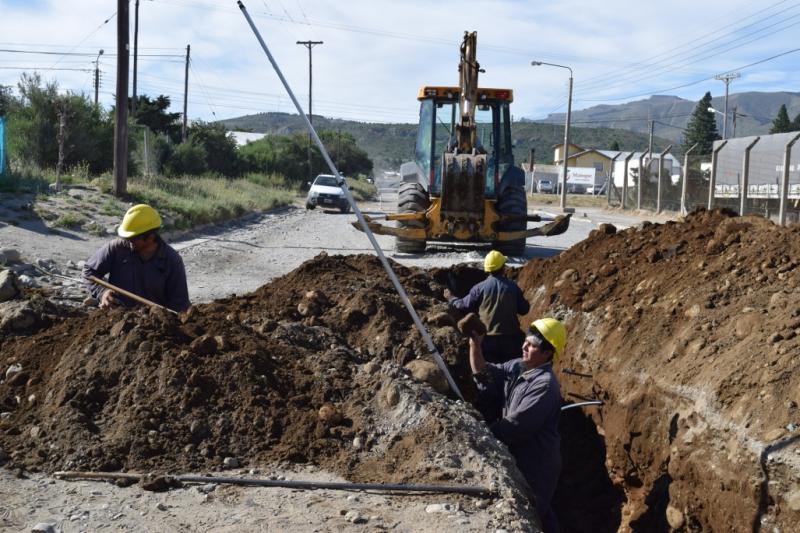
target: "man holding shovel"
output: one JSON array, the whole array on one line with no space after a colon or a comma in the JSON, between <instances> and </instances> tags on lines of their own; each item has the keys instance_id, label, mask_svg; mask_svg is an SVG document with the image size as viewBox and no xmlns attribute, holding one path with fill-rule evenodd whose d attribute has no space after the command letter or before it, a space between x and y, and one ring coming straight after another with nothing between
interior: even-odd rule
<instances>
[{"instance_id":1,"label":"man holding shovel","mask_svg":"<svg viewBox=\"0 0 800 533\"><path fill-rule=\"evenodd\" d=\"M132 206L125 214L117 232L120 237L102 247L87 261L83 273L92 296L98 300L101 308L119 305L131 307L137 304L134 300L91 281L91 276L101 279L108 274L110 283L118 288L177 312L185 311L190 305L185 269L181 258L176 251L162 240L158 233L161 226L161 218L153 208L144 204Z\"/></svg>"}]
</instances>

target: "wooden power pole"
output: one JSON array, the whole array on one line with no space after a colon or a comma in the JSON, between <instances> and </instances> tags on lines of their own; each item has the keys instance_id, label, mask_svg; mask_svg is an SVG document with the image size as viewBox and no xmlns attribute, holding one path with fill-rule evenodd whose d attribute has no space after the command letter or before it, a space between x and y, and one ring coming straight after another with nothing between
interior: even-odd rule
<instances>
[{"instance_id":1,"label":"wooden power pole","mask_svg":"<svg viewBox=\"0 0 800 533\"><path fill-rule=\"evenodd\" d=\"M187 139L187 120L188 98L188 81L190 58L190 45L187 44L186 50L185 69L184 97L183 108L182 140L185 143Z\"/></svg>"},{"instance_id":2,"label":"wooden power pole","mask_svg":"<svg viewBox=\"0 0 800 533\"><path fill-rule=\"evenodd\" d=\"M322 41L312 41L297 41L296 44L305 46L308 48L309 60L309 96L308 115L309 123L313 123L312 112L312 46L324 44ZM309 133L307 150L308 164L309 180L313 180L312 170L311 147L312 140L311 137L311 133Z\"/></svg>"},{"instance_id":3,"label":"wooden power pole","mask_svg":"<svg viewBox=\"0 0 800 533\"><path fill-rule=\"evenodd\" d=\"M117 0L117 68L115 124L114 159L114 194L118 197L124 196L127 192L128 131L127 122L128 112L128 80L129 58L129 4L127 0Z\"/></svg>"},{"instance_id":4,"label":"wooden power pole","mask_svg":"<svg viewBox=\"0 0 800 533\"><path fill-rule=\"evenodd\" d=\"M138 37L139 15L139 0L135 0L134 31L134 43L133 66L132 94L131 105L131 116L135 118L136 114L137 96L137 81L138 59Z\"/></svg>"}]
</instances>

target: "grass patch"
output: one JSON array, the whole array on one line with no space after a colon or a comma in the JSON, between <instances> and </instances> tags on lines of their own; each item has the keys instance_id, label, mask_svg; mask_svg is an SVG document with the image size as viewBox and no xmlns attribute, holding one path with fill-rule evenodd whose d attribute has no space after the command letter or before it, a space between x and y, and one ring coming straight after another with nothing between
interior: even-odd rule
<instances>
[{"instance_id":1,"label":"grass patch","mask_svg":"<svg viewBox=\"0 0 800 533\"><path fill-rule=\"evenodd\" d=\"M48 191L50 183L55 181L55 173L51 171L46 171L32 165L21 165L15 164L12 170L8 170L0 178L0 192L15 193L23 193L25 192L37 194Z\"/></svg>"},{"instance_id":2,"label":"grass patch","mask_svg":"<svg viewBox=\"0 0 800 533\"><path fill-rule=\"evenodd\" d=\"M607 199L605 195L595 196L587 194L567 194L566 203L567 207L593 207L602 208L607 206ZM535 205L560 205L560 196L555 194L545 194L535 193L528 195L528 202Z\"/></svg>"},{"instance_id":3,"label":"grass patch","mask_svg":"<svg viewBox=\"0 0 800 533\"><path fill-rule=\"evenodd\" d=\"M84 217L75 213L65 213L56 218L56 219L51 226L58 228L73 229L77 229L81 227L85 221Z\"/></svg>"},{"instance_id":4,"label":"grass patch","mask_svg":"<svg viewBox=\"0 0 800 533\"><path fill-rule=\"evenodd\" d=\"M375 198L377 193L377 189L374 185L364 181L351 178L345 178L349 189L355 200L360 201L370 200Z\"/></svg>"},{"instance_id":5,"label":"grass patch","mask_svg":"<svg viewBox=\"0 0 800 533\"><path fill-rule=\"evenodd\" d=\"M171 225L167 220L167 226L183 229L206 223L222 221L237 217L249 212L265 210L291 204L296 195L296 190L270 187L266 185L271 179L264 177L262 183L251 175L240 179L229 179L213 176L192 176L174 177L156 176L145 179L141 178L128 180L128 192L136 203L149 203L168 216L175 217Z\"/></svg>"},{"instance_id":6,"label":"grass patch","mask_svg":"<svg viewBox=\"0 0 800 533\"><path fill-rule=\"evenodd\" d=\"M98 210L99 213L108 216L122 216L125 211L115 199L109 198L106 202L101 205Z\"/></svg>"}]
</instances>

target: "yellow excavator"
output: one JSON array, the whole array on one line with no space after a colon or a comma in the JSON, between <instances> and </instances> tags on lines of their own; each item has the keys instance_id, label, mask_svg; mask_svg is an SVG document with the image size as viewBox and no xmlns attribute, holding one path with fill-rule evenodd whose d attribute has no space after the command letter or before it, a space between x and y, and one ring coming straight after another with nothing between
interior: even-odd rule
<instances>
[{"instance_id":1,"label":"yellow excavator","mask_svg":"<svg viewBox=\"0 0 800 533\"><path fill-rule=\"evenodd\" d=\"M386 215L385 219L397 221L398 227L387 226L365 217L373 233L395 236L397 251L411 253L424 253L428 241L492 243L492 247L507 255L524 255L526 238L534 236L550 236L563 233L569 226L569 215L559 216L544 226L527 229L527 221L539 222L543 219L536 215L528 215L524 171L513 164L510 104L513 100L513 90L478 88L478 74L482 71L476 60L477 32L466 32L460 48L459 87L423 86L416 97L421 103L414 161L403 164L400 171L403 181L398 190L398 213Z\"/></svg>"}]
</instances>

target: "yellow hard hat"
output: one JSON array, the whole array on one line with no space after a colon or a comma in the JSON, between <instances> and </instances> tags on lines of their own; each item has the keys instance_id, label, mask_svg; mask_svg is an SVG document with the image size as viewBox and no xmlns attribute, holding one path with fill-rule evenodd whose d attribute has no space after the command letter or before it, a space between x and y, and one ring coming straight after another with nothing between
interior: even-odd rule
<instances>
[{"instance_id":1,"label":"yellow hard hat","mask_svg":"<svg viewBox=\"0 0 800 533\"><path fill-rule=\"evenodd\" d=\"M555 351L553 359L553 364L557 363L564 349L567 339L567 332L565 326L557 319L548 317L539 319L531 323L530 329L538 331L545 340L552 345Z\"/></svg>"},{"instance_id":2,"label":"yellow hard hat","mask_svg":"<svg viewBox=\"0 0 800 533\"><path fill-rule=\"evenodd\" d=\"M125 214L117 232L120 237L127 239L140 235L148 231L160 228L162 223L160 217L155 209L145 204L139 204L130 208Z\"/></svg>"},{"instance_id":3,"label":"yellow hard hat","mask_svg":"<svg viewBox=\"0 0 800 533\"><path fill-rule=\"evenodd\" d=\"M494 272L498 270L503 267L506 261L506 257L500 252L495 250L492 250L486 255L484 263L484 271L489 273Z\"/></svg>"}]
</instances>

